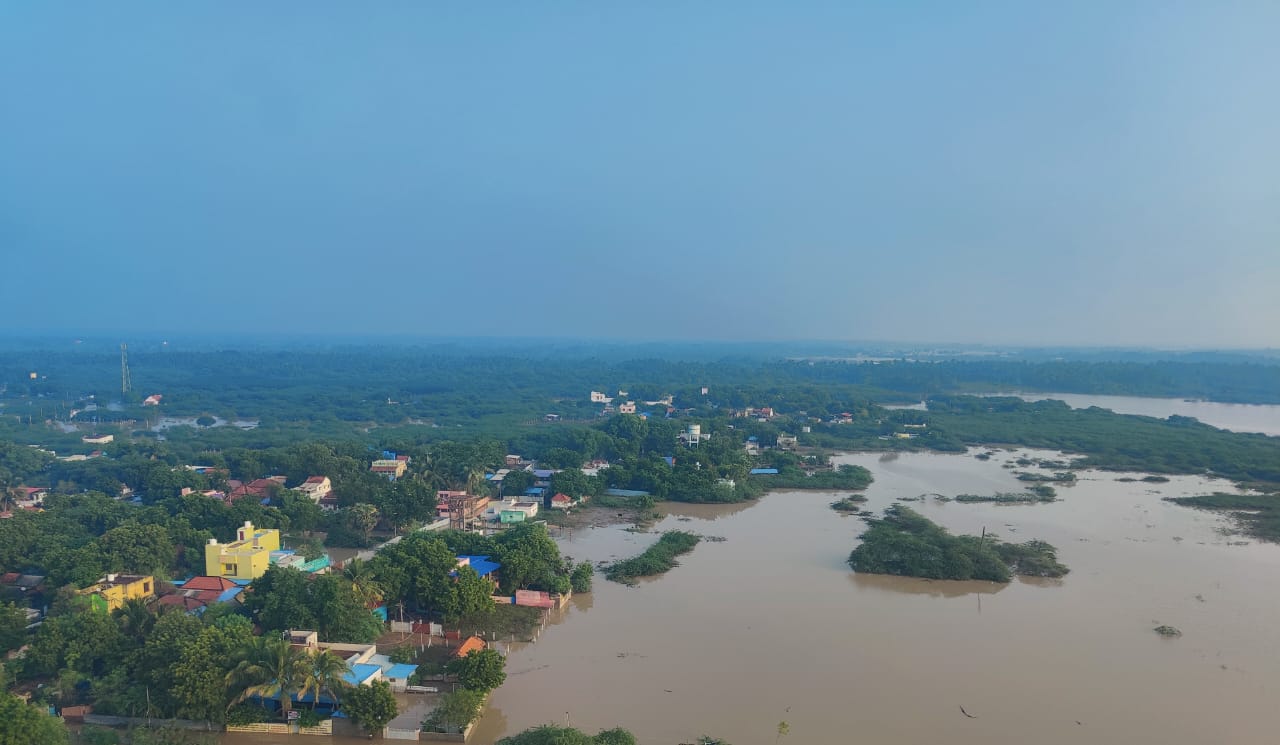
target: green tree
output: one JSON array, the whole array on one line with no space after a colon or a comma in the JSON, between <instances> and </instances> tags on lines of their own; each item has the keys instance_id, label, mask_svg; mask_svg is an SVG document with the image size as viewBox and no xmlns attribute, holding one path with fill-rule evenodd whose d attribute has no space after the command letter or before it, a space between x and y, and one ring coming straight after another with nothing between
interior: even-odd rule
<instances>
[{"instance_id":1,"label":"green tree","mask_svg":"<svg viewBox=\"0 0 1280 745\"><path fill-rule=\"evenodd\" d=\"M27 640L27 634L25 628L27 624L25 611L12 603L0 603L0 654L19 647Z\"/></svg>"},{"instance_id":2,"label":"green tree","mask_svg":"<svg viewBox=\"0 0 1280 745\"><path fill-rule=\"evenodd\" d=\"M379 518L379 513L375 505L362 503L351 506L345 512L346 521L349 527L367 540L376 526Z\"/></svg>"},{"instance_id":3,"label":"green tree","mask_svg":"<svg viewBox=\"0 0 1280 745\"><path fill-rule=\"evenodd\" d=\"M380 732L398 713L397 703L388 682L379 680L367 685L354 686L347 695L343 711L369 734Z\"/></svg>"},{"instance_id":4,"label":"green tree","mask_svg":"<svg viewBox=\"0 0 1280 745\"><path fill-rule=\"evenodd\" d=\"M230 695L226 682L227 674L238 664L237 657L254 642L251 624L241 616L230 616L207 625L182 645L178 660L169 666L168 676L172 681L171 693L178 703L177 716L196 720L222 722L227 714Z\"/></svg>"},{"instance_id":5,"label":"green tree","mask_svg":"<svg viewBox=\"0 0 1280 745\"><path fill-rule=\"evenodd\" d=\"M637 741L633 734L623 728L616 728L599 732L593 737L575 728L550 725L543 725L499 740L497 745L636 745Z\"/></svg>"},{"instance_id":6,"label":"green tree","mask_svg":"<svg viewBox=\"0 0 1280 745\"><path fill-rule=\"evenodd\" d=\"M451 621L464 616L488 615L494 609L493 594L493 588L490 582L480 577L472 567L461 567L457 572L457 576L454 585L454 593L456 597L456 616Z\"/></svg>"},{"instance_id":7,"label":"green tree","mask_svg":"<svg viewBox=\"0 0 1280 745\"><path fill-rule=\"evenodd\" d=\"M318 627L317 619L310 604L309 580L303 572L293 568L273 566L251 583L245 594L245 608L256 615L258 623L266 630L282 630L294 628L309 629Z\"/></svg>"},{"instance_id":8,"label":"green tree","mask_svg":"<svg viewBox=\"0 0 1280 745\"><path fill-rule=\"evenodd\" d=\"M478 715L485 696L484 692L465 689L460 689L441 696L436 708L422 722L424 728L434 732L457 733L465 729Z\"/></svg>"},{"instance_id":9,"label":"green tree","mask_svg":"<svg viewBox=\"0 0 1280 745\"><path fill-rule=\"evenodd\" d=\"M52 716L8 693L0 693L0 745L65 745L70 742L69 734L62 720Z\"/></svg>"},{"instance_id":10,"label":"green tree","mask_svg":"<svg viewBox=\"0 0 1280 745\"><path fill-rule=\"evenodd\" d=\"M307 675L306 655L282 638L256 637L240 652L236 666L225 675L227 686L235 693L231 701L232 705L240 703L255 695L265 698L276 698L280 701L282 718L287 721L293 694L297 693Z\"/></svg>"},{"instance_id":11,"label":"green tree","mask_svg":"<svg viewBox=\"0 0 1280 745\"><path fill-rule=\"evenodd\" d=\"M307 661L307 672L299 692L300 697L304 697L309 693L314 694L312 705L313 710L321 695L328 693L335 703L335 708L340 704L341 696L350 686L343 677L350 671L345 661L329 650L319 650L309 655Z\"/></svg>"},{"instance_id":12,"label":"green tree","mask_svg":"<svg viewBox=\"0 0 1280 745\"><path fill-rule=\"evenodd\" d=\"M448 665L448 672L456 676L459 684L467 689L488 692L500 686L506 680L505 665L505 658L493 649L471 651L466 656L452 660Z\"/></svg>"},{"instance_id":13,"label":"green tree","mask_svg":"<svg viewBox=\"0 0 1280 745\"><path fill-rule=\"evenodd\" d=\"M591 591L594 571L593 565L590 562L584 561L574 566L570 574L570 580L572 591L576 593L585 593Z\"/></svg>"},{"instance_id":14,"label":"green tree","mask_svg":"<svg viewBox=\"0 0 1280 745\"><path fill-rule=\"evenodd\" d=\"M341 574L349 581L356 596L363 603L376 603L383 601L383 591L377 580L375 566L366 561L358 559L352 559L345 564Z\"/></svg>"}]
</instances>

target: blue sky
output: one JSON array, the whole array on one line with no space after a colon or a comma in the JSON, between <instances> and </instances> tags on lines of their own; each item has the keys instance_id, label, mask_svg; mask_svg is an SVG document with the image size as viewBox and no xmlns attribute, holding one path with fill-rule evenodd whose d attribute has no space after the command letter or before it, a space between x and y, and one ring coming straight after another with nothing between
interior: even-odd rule
<instances>
[{"instance_id":1,"label":"blue sky","mask_svg":"<svg viewBox=\"0 0 1280 745\"><path fill-rule=\"evenodd\" d=\"M4 3L0 15L0 332L370 333L683 339L867 339L1002 343L1280 347L1280 3L852 3L748 3L261 4Z\"/></svg>"}]
</instances>

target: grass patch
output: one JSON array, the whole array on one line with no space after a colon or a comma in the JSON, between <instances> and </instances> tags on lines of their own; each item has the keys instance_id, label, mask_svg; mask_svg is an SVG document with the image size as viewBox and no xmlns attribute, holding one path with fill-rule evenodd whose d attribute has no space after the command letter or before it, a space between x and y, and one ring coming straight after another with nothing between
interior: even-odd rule
<instances>
[{"instance_id":1,"label":"grass patch","mask_svg":"<svg viewBox=\"0 0 1280 745\"><path fill-rule=\"evenodd\" d=\"M665 532L657 542L640 555L616 562L605 569L606 578L613 581L629 584L636 578L663 574L678 565L675 557L692 551L702 537L695 534L677 530Z\"/></svg>"},{"instance_id":2,"label":"grass patch","mask_svg":"<svg viewBox=\"0 0 1280 745\"><path fill-rule=\"evenodd\" d=\"M1184 506L1227 513L1242 533L1264 541L1280 543L1280 494L1252 495L1245 495L1222 493L1215 493L1210 495L1187 497L1170 497L1165 500Z\"/></svg>"},{"instance_id":3,"label":"grass patch","mask_svg":"<svg viewBox=\"0 0 1280 745\"><path fill-rule=\"evenodd\" d=\"M983 538L970 535L956 536L907 507L896 504L886 510L883 519L868 519L871 526L848 558L849 566L858 572L937 579L967 580L974 579L1008 583L1014 573L1042 577L1061 577L1069 571L1057 561L1054 547L1042 541L1031 541L1021 544L1004 543L990 534Z\"/></svg>"}]
</instances>

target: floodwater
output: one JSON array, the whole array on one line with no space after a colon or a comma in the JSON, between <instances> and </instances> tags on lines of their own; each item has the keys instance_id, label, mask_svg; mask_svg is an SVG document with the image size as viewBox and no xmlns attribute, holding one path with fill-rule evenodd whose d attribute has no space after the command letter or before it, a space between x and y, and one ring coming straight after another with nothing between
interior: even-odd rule
<instances>
[{"instance_id":1,"label":"floodwater","mask_svg":"<svg viewBox=\"0 0 1280 745\"><path fill-rule=\"evenodd\" d=\"M1280 405L1237 404L1181 399L1061 393L1004 393L991 395L1015 396L1031 401L1050 399L1061 400L1073 408L1101 407L1119 413L1164 418L1174 415L1193 417L1206 424L1226 430L1280 436Z\"/></svg>"},{"instance_id":2,"label":"floodwater","mask_svg":"<svg viewBox=\"0 0 1280 745\"><path fill-rule=\"evenodd\" d=\"M1026 505L940 503L931 497L908 505L957 532L993 532L1008 540L1048 539L1073 572L1061 580L1016 580L1010 584L932 581L852 573L843 563L865 524L829 509L835 493L779 492L754 503L722 506L666 504L655 533L632 533L619 526L575 530L560 546L574 558L606 561L639 553L667 528L725 537L725 542L701 542L673 571L630 588L596 578L595 589L552 617L538 642L510 649L507 681L495 694L470 743L482 745L537 724L564 721L589 731L623 725L647 745L689 743L705 732L734 743L873 744L879 745L1029 743L1046 745L1160 742L1166 745L1274 743L1280 720L1275 701L1280 688L1280 547L1228 535L1221 517L1161 502L1163 496L1234 490L1230 483L1176 476L1167 484L1117 481L1131 474L1084 471L1076 486L1058 486L1058 503ZM1060 454L1020 449L979 461L971 454L853 454L837 459L871 468L877 480L866 492L870 511L925 494L989 493L1023 488L1006 465L1023 456L1062 459ZM299 737L223 734L223 745L286 745ZM364 739L307 737L307 744L354 745ZM1182 638L1164 640L1152 631L1163 623L1181 628ZM776 737L783 720L791 734Z\"/></svg>"},{"instance_id":3,"label":"floodwater","mask_svg":"<svg viewBox=\"0 0 1280 745\"><path fill-rule=\"evenodd\" d=\"M844 562L864 524L828 509L834 493L782 492L745 506L669 505L658 530L680 528L727 539L700 543L671 573L630 588L597 578L595 591L558 615L537 643L512 649L508 681L496 691L471 743L482 745L540 723L567 721L588 731L615 726L631 728L646 745L686 744L705 732L738 745L776 742L780 721L790 726L781 742L804 743L1115 743L1158 742L1173 744L1274 742L1280 723L1275 703L1280 687L1280 548L1224 536L1221 518L1160 501L1163 496L1233 489L1227 483L1182 476L1160 485L1117 482L1122 473L1082 472L1080 484L1059 488L1060 502L1032 505L958 504L927 499L911 505L956 532L992 531L1014 541L1041 538L1053 543L1072 572L1063 580L1016 580L1008 585L932 581L854 574ZM1022 450L979 461L970 454L848 455L839 460L866 466L875 474L867 508L878 511L904 496L1014 491L1022 486L1003 465L1031 451ZM561 548L578 559L605 560L636 554L657 537L612 527L574 531ZM1161 623L1181 628L1183 637L1167 640L1152 632Z\"/></svg>"}]
</instances>

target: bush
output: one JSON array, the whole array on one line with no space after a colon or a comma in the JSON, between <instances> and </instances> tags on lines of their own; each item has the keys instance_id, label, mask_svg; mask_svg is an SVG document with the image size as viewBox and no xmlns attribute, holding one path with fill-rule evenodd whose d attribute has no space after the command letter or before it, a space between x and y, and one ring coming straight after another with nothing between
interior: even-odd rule
<instances>
[{"instance_id":1,"label":"bush","mask_svg":"<svg viewBox=\"0 0 1280 745\"><path fill-rule=\"evenodd\" d=\"M590 562L584 561L574 566L570 574L570 580L572 591L576 593L583 593L590 592L592 588L594 569Z\"/></svg>"},{"instance_id":2,"label":"bush","mask_svg":"<svg viewBox=\"0 0 1280 745\"><path fill-rule=\"evenodd\" d=\"M700 540L700 536L683 531L668 531L662 535L658 542L638 556L616 562L605 569L606 579L627 583L637 577L651 576L664 573L679 564L674 557L690 552Z\"/></svg>"},{"instance_id":3,"label":"bush","mask_svg":"<svg viewBox=\"0 0 1280 745\"><path fill-rule=\"evenodd\" d=\"M226 724L231 725L244 725L271 721L273 716L263 707L257 704L243 703L234 707L227 713Z\"/></svg>"},{"instance_id":4,"label":"bush","mask_svg":"<svg viewBox=\"0 0 1280 745\"><path fill-rule=\"evenodd\" d=\"M461 689L441 696L437 707L422 722L423 729L434 732L453 733L461 732L478 716L486 694L480 691Z\"/></svg>"},{"instance_id":5,"label":"bush","mask_svg":"<svg viewBox=\"0 0 1280 745\"><path fill-rule=\"evenodd\" d=\"M848 559L850 567L859 572L937 579L963 580L976 579L998 582L1010 582L1012 572L1034 576L1060 577L1067 573L1067 568L1056 561L1055 547L1041 541L1032 541L1022 544L1006 544L993 537L953 536L943 528L904 506L896 505L886 510L882 520L869 520L871 526Z\"/></svg>"}]
</instances>

